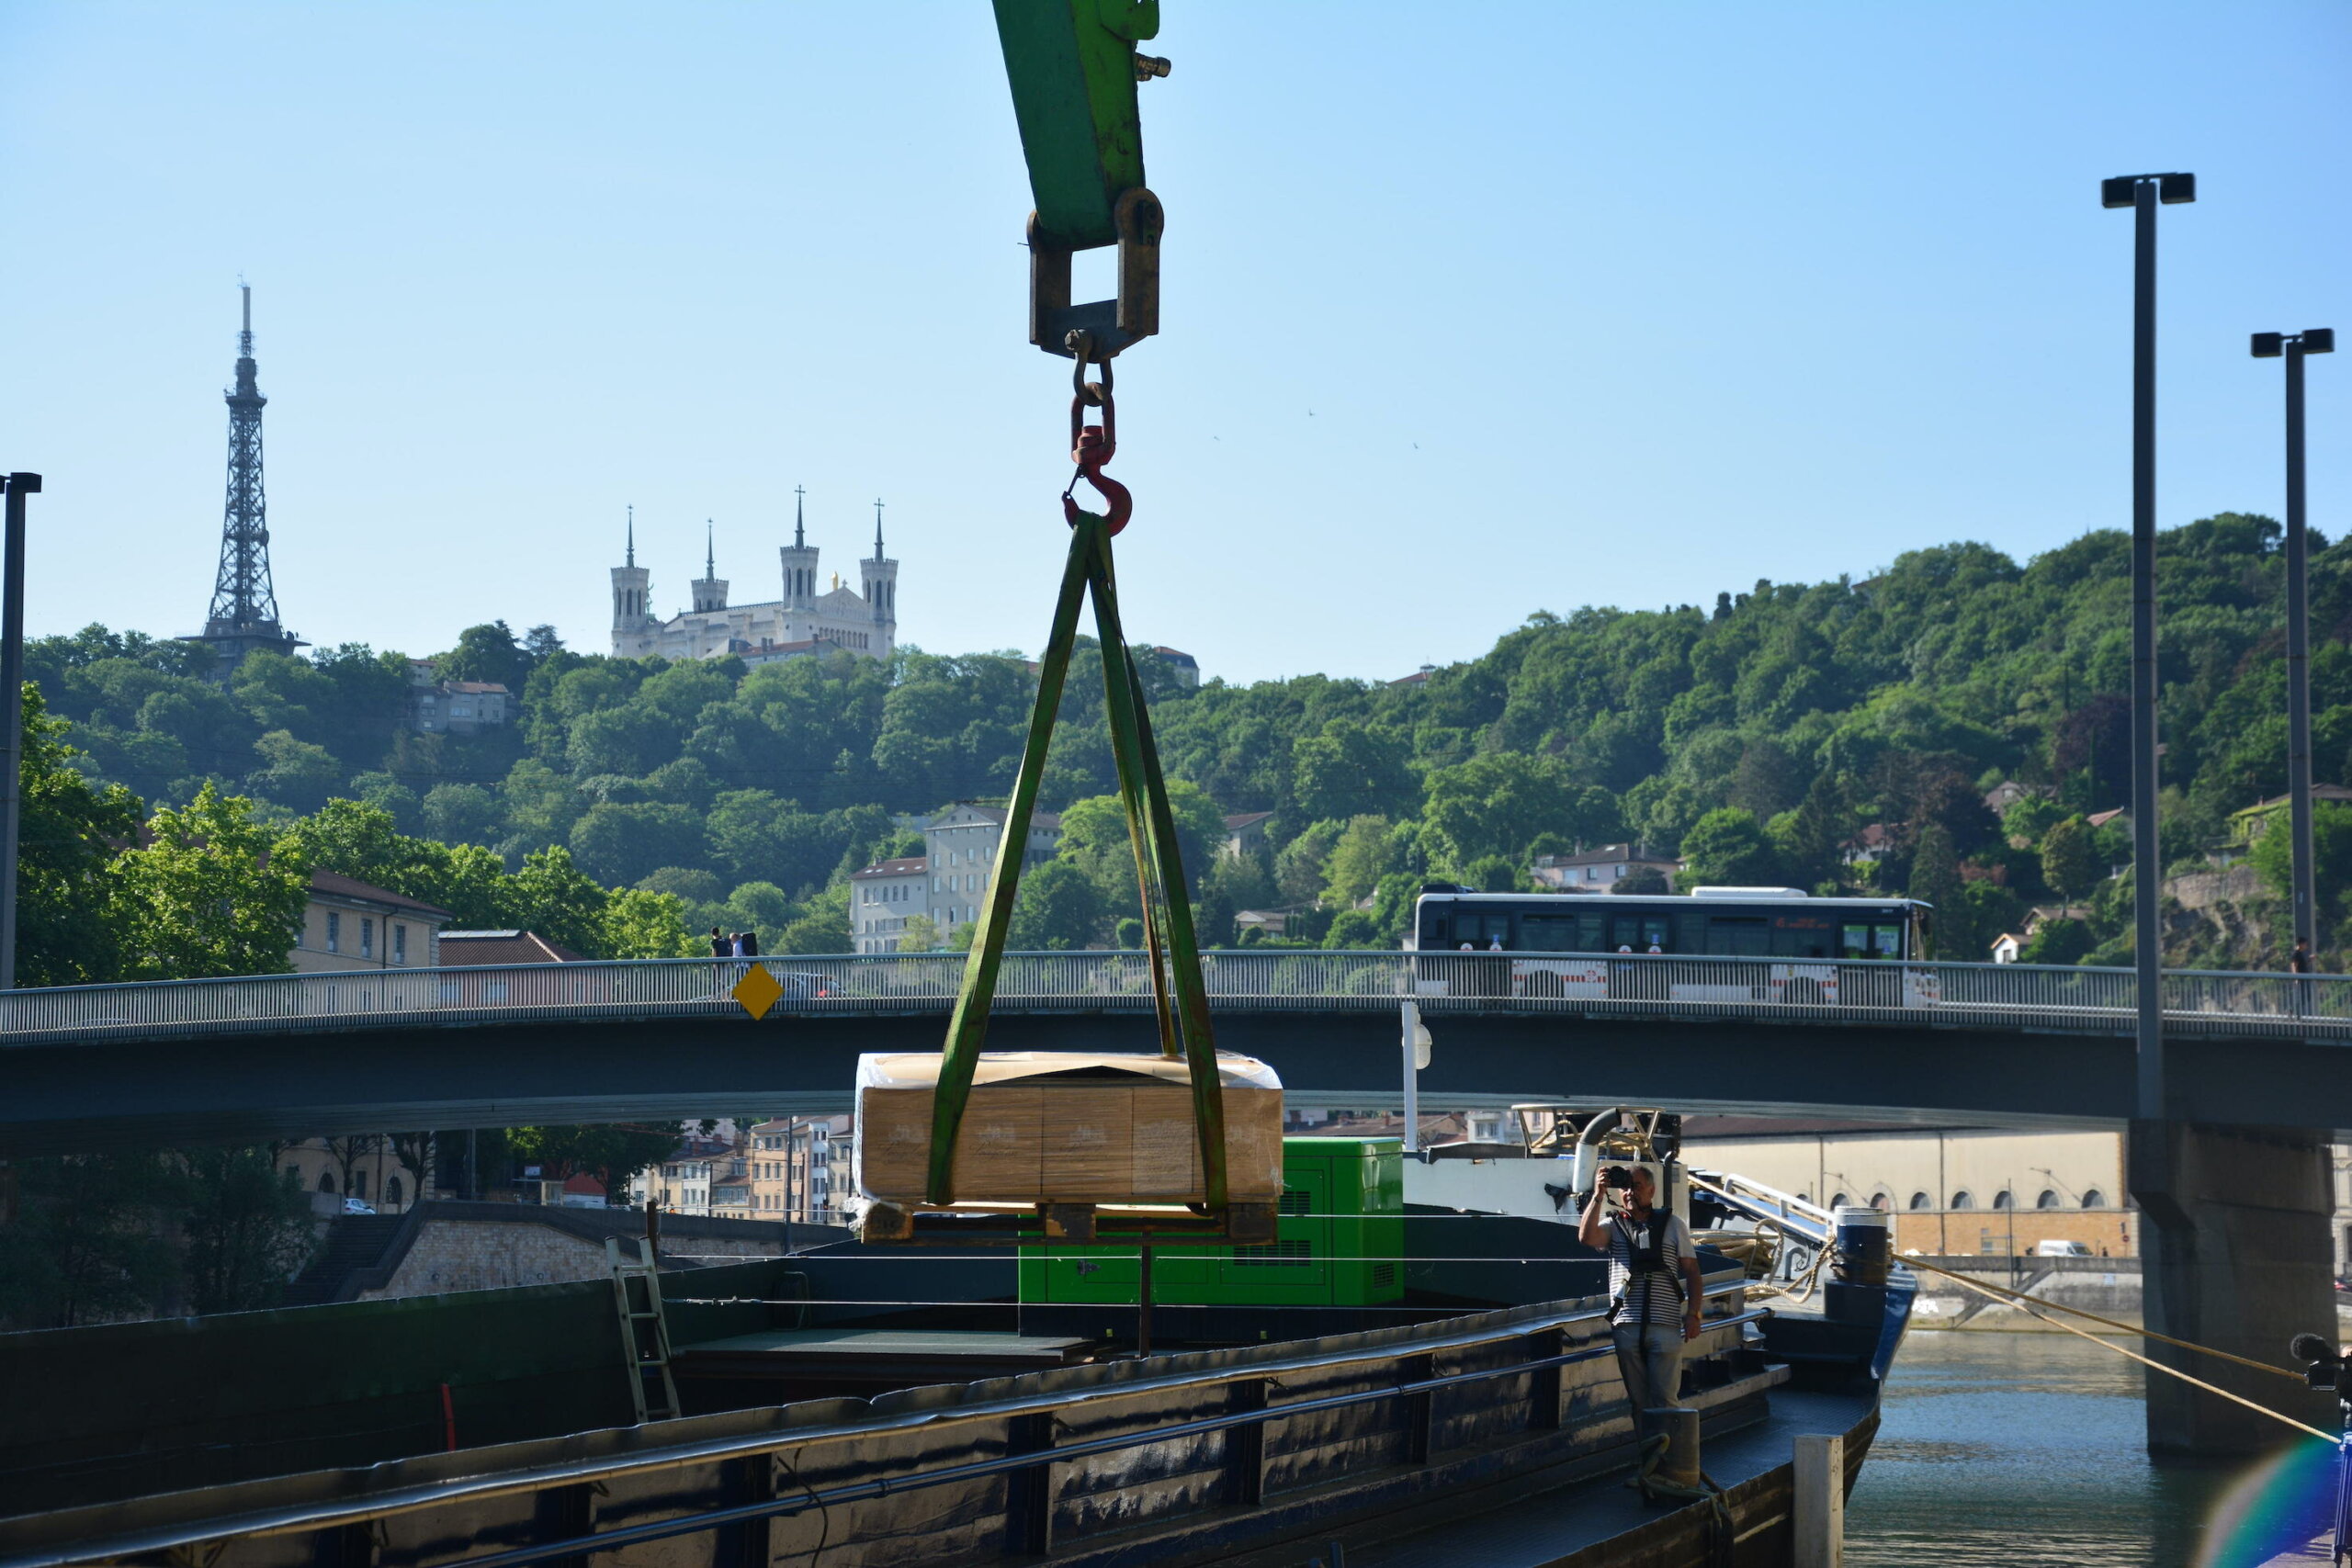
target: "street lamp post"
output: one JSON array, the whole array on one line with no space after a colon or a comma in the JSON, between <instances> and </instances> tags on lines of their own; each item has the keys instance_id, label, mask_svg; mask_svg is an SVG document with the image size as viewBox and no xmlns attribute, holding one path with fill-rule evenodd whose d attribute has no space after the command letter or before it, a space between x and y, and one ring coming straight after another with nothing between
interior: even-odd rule
<instances>
[{"instance_id":1,"label":"street lamp post","mask_svg":"<svg viewBox=\"0 0 2352 1568\"><path fill-rule=\"evenodd\" d=\"M2312 793L2312 747L2308 645L2308 539L2306 526L2303 360L2307 355L2333 352L2333 329L2309 329L2295 334L2267 333L2252 334L2251 350L2255 357L2284 357L2286 377L2286 479L2287 662L2290 729L2289 784L2291 842L2293 935L2301 953L2309 954L2316 950L2315 886Z\"/></svg>"},{"instance_id":2,"label":"street lamp post","mask_svg":"<svg viewBox=\"0 0 2352 1568\"><path fill-rule=\"evenodd\" d=\"M27 496L42 491L41 475L14 471L6 477L5 535L0 535L0 990L16 987L18 850L21 791L23 634L23 589Z\"/></svg>"},{"instance_id":3,"label":"street lamp post","mask_svg":"<svg viewBox=\"0 0 2352 1568\"><path fill-rule=\"evenodd\" d=\"M2134 841L2137 1115L2160 1120L2166 1113L2161 1007L2160 849L2157 815L2157 716L2156 606L2154 582L2155 518L2155 366L2156 206L2195 201L2195 176L2187 173L2114 177L2101 182L2102 206L2133 209L2135 216L2133 355L2132 806Z\"/></svg>"}]
</instances>

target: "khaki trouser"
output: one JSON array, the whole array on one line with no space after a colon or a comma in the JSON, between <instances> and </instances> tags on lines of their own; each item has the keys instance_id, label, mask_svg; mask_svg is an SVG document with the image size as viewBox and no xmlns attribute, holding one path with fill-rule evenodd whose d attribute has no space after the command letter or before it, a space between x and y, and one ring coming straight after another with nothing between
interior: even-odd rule
<instances>
[{"instance_id":1,"label":"khaki trouser","mask_svg":"<svg viewBox=\"0 0 2352 1568\"><path fill-rule=\"evenodd\" d=\"M1635 1410L1674 1407L1678 1403L1684 1341L1680 1321L1646 1327L1629 1323L1612 1325L1611 1336L1628 1397Z\"/></svg>"}]
</instances>

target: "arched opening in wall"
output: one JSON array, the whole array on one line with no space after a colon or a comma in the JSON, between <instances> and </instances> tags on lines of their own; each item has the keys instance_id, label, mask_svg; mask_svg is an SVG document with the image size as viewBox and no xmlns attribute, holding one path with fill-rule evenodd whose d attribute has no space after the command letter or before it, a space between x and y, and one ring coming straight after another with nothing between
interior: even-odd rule
<instances>
[{"instance_id":1,"label":"arched opening in wall","mask_svg":"<svg viewBox=\"0 0 2352 1568\"><path fill-rule=\"evenodd\" d=\"M1950 1205L1953 1211L1965 1211L1973 1209L1974 1201L1973 1195L1965 1189L1955 1191L1952 1195Z\"/></svg>"},{"instance_id":2,"label":"arched opening in wall","mask_svg":"<svg viewBox=\"0 0 2352 1568\"><path fill-rule=\"evenodd\" d=\"M2055 1210L2061 1206L2059 1196L2053 1190L2043 1190L2037 1197L2035 1207L2039 1210Z\"/></svg>"},{"instance_id":3,"label":"arched opening in wall","mask_svg":"<svg viewBox=\"0 0 2352 1568\"><path fill-rule=\"evenodd\" d=\"M1892 1201L1890 1194L1881 1190L1871 1198L1869 1205L1873 1210L1884 1212L1890 1209Z\"/></svg>"},{"instance_id":4,"label":"arched opening in wall","mask_svg":"<svg viewBox=\"0 0 2352 1568\"><path fill-rule=\"evenodd\" d=\"M1850 1205L1849 1195L1841 1191L1834 1195L1828 1206L1834 1210Z\"/></svg>"},{"instance_id":5,"label":"arched opening in wall","mask_svg":"<svg viewBox=\"0 0 2352 1568\"><path fill-rule=\"evenodd\" d=\"M1996 1193L1992 1206L1996 1210L2007 1210L2012 1208L2014 1195L2009 1190L2005 1189Z\"/></svg>"},{"instance_id":6,"label":"arched opening in wall","mask_svg":"<svg viewBox=\"0 0 2352 1568\"><path fill-rule=\"evenodd\" d=\"M1924 1191L1914 1192L1909 1201L1908 1208L1913 1211L1927 1211L1933 1207L1931 1196Z\"/></svg>"},{"instance_id":7,"label":"arched opening in wall","mask_svg":"<svg viewBox=\"0 0 2352 1568\"><path fill-rule=\"evenodd\" d=\"M319 1179L318 1190L324 1193L332 1194L337 1191L336 1180L334 1173L331 1169L322 1171Z\"/></svg>"},{"instance_id":8,"label":"arched opening in wall","mask_svg":"<svg viewBox=\"0 0 2352 1568\"><path fill-rule=\"evenodd\" d=\"M2082 1197L2080 1206L2084 1209L2095 1209L2106 1206L2103 1195L2098 1189L2091 1189L2085 1191Z\"/></svg>"},{"instance_id":9,"label":"arched opening in wall","mask_svg":"<svg viewBox=\"0 0 2352 1568\"><path fill-rule=\"evenodd\" d=\"M399 1207L402 1201L404 1187L400 1176L394 1175L386 1177L383 1186L383 1202L389 1207Z\"/></svg>"}]
</instances>

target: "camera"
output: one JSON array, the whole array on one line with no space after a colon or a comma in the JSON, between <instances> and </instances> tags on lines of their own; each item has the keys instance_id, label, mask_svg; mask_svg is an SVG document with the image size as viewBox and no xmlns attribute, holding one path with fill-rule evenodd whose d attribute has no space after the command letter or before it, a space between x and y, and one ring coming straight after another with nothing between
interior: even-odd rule
<instances>
[{"instance_id":1,"label":"camera","mask_svg":"<svg viewBox=\"0 0 2352 1568\"><path fill-rule=\"evenodd\" d=\"M1601 1175L1603 1187L1610 1190L1630 1190L1634 1184L1632 1169L1621 1166L1605 1168Z\"/></svg>"}]
</instances>

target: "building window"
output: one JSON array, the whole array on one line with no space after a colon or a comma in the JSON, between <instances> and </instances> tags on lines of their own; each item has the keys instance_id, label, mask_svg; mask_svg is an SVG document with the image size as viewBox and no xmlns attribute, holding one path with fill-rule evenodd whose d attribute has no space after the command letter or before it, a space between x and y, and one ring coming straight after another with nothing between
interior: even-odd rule
<instances>
[{"instance_id":1,"label":"building window","mask_svg":"<svg viewBox=\"0 0 2352 1568\"><path fill-rule=\"evenodd\" d=\"M1960 1190L1952 1194L1950 1206L1953 1211L1964 1211L1973 1209L1974 1205L1973 1195L1966 1190Z\"/></svg>"},{"instance_id":2,"label":"building window","mask_svg":"<svg viewBox=\"0 0 2352 1568\"><path fill-rule=\"evenodd\" d=\"M339 912L329 910L325 918L325 951L332 953L341 952L341 918Z\"/></svg>"},{"instance_id":3,"label":"building window","mask_svg":"<svg viewBox=\"0 0 2352 1568\"><path fill-rule=\"evenodd\" d=\"M331 1170L322 1170L317 1189L323 1193L334 1194L337 1190L334 1173Z\"/></svg>"},{"instance_id":4,"label":"building window","mask_svg":"<svg viewBox=\"0 0 2352 1568\"><path fill-rule=\"evenodd\" d=\"M1828 1206L1833 1210L1849 1206L1849 1195L1841 1191L1834 1194Z\"/></svg>"},{"instance_id":5,"label":"building window","mask_svg":"<svg viewBox=\"0 0 2352 1568\"><path fill-rule=\"evenodd\" d=\"M508 998L508 982L503 978L488 978L483 981L481 998L486 1002L503 1002Z\"/></svg>"},{"instance_id":6,"label":"building window","mask_svg":"<svg viewBox=\"0 0 2352 1568\"><path fill-rule=\"evenodd\" d=\"M2105 1202L2102 1193L2097 1189L2086 1190L2082 1197L2081 1207L2085 1209L2092 1209L2105 1207Z\"/></svg>"},{"instance_id":7,"label":"building window","mask_svg":"<svg viewBox=\"0 0 2352 1568\"><path fill-rule=\"evenodd\" d=\"M2035 1207L2039 1210L2055 1210L2061 1206L2058 1194L2054 1190L2044 1190L2038 1196Z\"/></svg>"},{"instance_id":8,"label":"building window","mask_svg":"<svg viewBox=\"0 0 2352 1568\"><path fill-rule=\"evenodd\" d=\"M349 1183L349 1195L363 1200L368 1196L368 1173L365 1168L353 1171Z\"/></svg>"},{"instance_id":9,"label":"building window","mask_svg":"<svg viewBox=\"0 0 2352 1568\"><path fill-rule=\"evenodd\" d=\"M2007 1210L2013 1207L2013 1194L2008 1189L2005 1189L1996 1194L1993 1202L1994 1210Z\"/></svg>"},{"instance_id":10,"label":"building window","mask_svg":"<svg viewBox=\"0 0 2352 1568\"><path fill-rule=\"evenodd\" d=\"M1914 1211L1926 1211L1932 1208L1932 1201L1929 1194L1923 1191L1914 1192L1907 1206Z\"/></svg>"},{"instance_id":11,"label":"building window","mask_svg":"<svg viewBox=\"0 0 2352 1568\"><path fill-rule=\"evenodd\" d=\"M392 962L398 964L405 964L407 961L406 924L395 924L392 928Z\"/></svg>"},{"instance_id":12,"label":"building window","mask_svg":"<svg viewBox=\"0 0 2352 1568\"><path fill-rule=\"evenodd\" d=\"M397 1207L401 1203L403 1195L403 1184L398 1175L387 1176L384 1185L383 1201L387 1206Z\"/></svg>"},{"instance_id":13,"label":"building window","mask_svg":"<svg viewBox=\"0 0 2352 1568\"><path fill-rule=\"evenodd\" d=\"M374 952L374 922L372 919L363 918L360 923L360 938L359 952L361 956L368 957L372 956Z\"/></svg>"}]
</instances>

